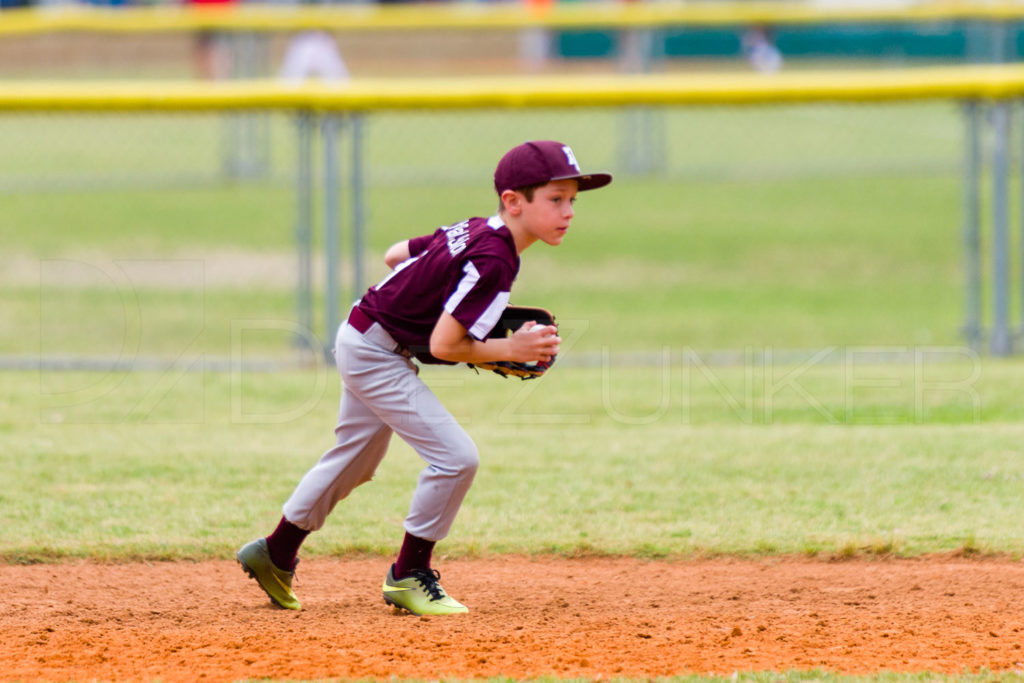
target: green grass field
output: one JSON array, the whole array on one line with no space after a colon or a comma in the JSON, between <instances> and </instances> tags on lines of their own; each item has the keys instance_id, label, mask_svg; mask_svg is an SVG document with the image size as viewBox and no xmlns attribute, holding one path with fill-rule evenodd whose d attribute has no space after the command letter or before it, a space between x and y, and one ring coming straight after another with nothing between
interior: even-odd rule
<instances>
[{"instance_id":1,"label":"green grass field","mask_svg":"<svg viewBox=\"0 0 1024 683\"><path fill-rule=\"evenodd\" d=\"M391 115L370 121L369 257L373 279L385 274L379 257L388 244L464 217L495 210L487 179L497 153L529 136L571 141L585 166L619 174L610 190L580 195L573 230L559 250L538 245L525 254L513 301L553 308L567 340L560 364L540 383L511 382L459 368L426 370L423 374L481 446L481 471L443 553L456 557L507 553L616 554L674 558L714 555L910 556L948 551L1024 555L1021 525L1024 362L976 355L964 348L958 118L951 104L793 107L673 112L664 119L668 167L646 175L621 174L616 147L624 117L605 113ZM171 369L128 372L0 371L0 560L13 563L88 558L113 560L228 557L240 543L272 526L297 479L331 445L339 386L332 367L297 368L291 339L295 333L290 121L272 120L272 165L263 181L218 181L217 118L132 117L116 122L60 116L0 119L0 258L0 354L7 357L162 359ZM305 548L310 555L393 552L420 461L397 440L374 482L356 491ZM282 361L281 371L218 371L204 361ZM841 680L829 674L790 672L769 679ZM918 680L881 674L872 681Z\"/></svg>"},{"instance_id":2,"label":"green grass field","mask_svg":"<svg viewBox=\"0 0 1024 683\"><path fill-rule=\"evenodd\" d=\"M540 501L522 508L553 514L503 528L468 511L453 552L543 551L684 554L707 552L834 552L872 545L914 554L974 544L992 551L1019 552L1021 540L994 522L1014 508L1002 499L971 522L958 503L939 502L919 528L904 522L926 494L892 500L881 492L904 484L874 471L894 453L914 452L909 472L934 463L934 475L1011 449L1018 415L1012 388L1017 366L976 357L961 348L962 288L957 160L960 127L955 108L943 104L683 110L657 116L666 131L668 173L648 177L617 172L614 140L626 114L588 112L387 115L368 120L370 277L384 275L380 254L388 244L470 213L490 213L495 204L487 185L495 131L511 136L582 137L576 151L587 165L620 174L610 190L580 195L573 231L558 250L538 245L525 254L514 300L548 306L558 313L567 343L558 371L501 428L480 433L494 464L479 487L477 513L504 507L487 498L487 475L497 491L520 490L560 500L561 512ZM331 370L274 374L200 372L204 359L294 359L293 189L289 183L292 121L271 118L272 174L265 180L164 187L157 178L131 187L116 178L156 171L216 173L218 131L228 124L216 117L60 117L4 119L0 134L12 157L0 177L33 185L3 195L0 240L9 268L1 277L0 352L17 356L176 361L167 373L5 373L7 457L32 485L17 492L82 480L127 487L129 502L156 481L181 473L181 487L164 502L183 515L174 532L146 528L140 509L124 508L125 526L103 505L73 512L55 501L81 502L78 484L48 499L54 529L25 500L4 510L46 528L5 523L0 552L7 557L212 555L236 543L239 523L260 529L298 476L327 444L338 384ZM435 379L471 422L487 426L495 411L506 415L513 387L457 371ZM368 499L361 518L322 537L320 551L383 550L403 513ZM630 504L615 485L632 462L606 445L651 464L650 485L664 486ZM540 421L546 450L532 449L530 468L506 470L524 457L503 445L517 429ZM760 529L700 518L710 497L736 507L730 519L783 515ZM583 516L585 528L566 530L558 520L581 504L606 512ZM765 483L755 487L735 479L750 466L753 457ZM581 491L560 491L561 468L570 468ZM396 471L379 482L403 491L409 474ZM74 179L103 173L108 185L75 187ZM852 479L860 492L820 491L812 482L847 486ZM913 353L936 378L914 375ZM792 490L814 493L816 501L789 501ZM938 360L944 347L957 348L955 364ZM450 145L453 126L472 144ZM408 451L393 466L417 467ZM814 361L801 367L791 349ZM818 453L846 456L821 463ZM636 507L638 520L619 514ZM715 353L730 351L725 367ZM209 518L228 526L209 530Z\"/></svg>"},{"instance_id":3,"label":"green grass field","mask_svg":"<svg viewBox=\"0 0 1024 683\"><path fill-rule=\"evenodd\" d=\"M867 365L852 358L806 366L757 362L738 369L669 362L659 368L564 368L539 383L506 382L463 369L438 369L425 375L481 446L484 465L445 553L456 555L500 553L611 553L662 557L730 553L915 554L959 550L1021 554L1024 535L1016 521L1021 506L1021 410L1015 390L1024 378L1024 366L1017 362L924 363L917 377L903 365ZM19 484L4 490L0 550L8 562L84 556L143 558L227 556L238 541L272 524L296 480L331 443L338 388L333 372L325 367L321 372L248 373L5 373L3 387L4 468ZM372 484L360 490L309 543L309 553L389 552L404 518L407 494L421 465L414 453L399 441Z\"/></svg>"}]
</instances>

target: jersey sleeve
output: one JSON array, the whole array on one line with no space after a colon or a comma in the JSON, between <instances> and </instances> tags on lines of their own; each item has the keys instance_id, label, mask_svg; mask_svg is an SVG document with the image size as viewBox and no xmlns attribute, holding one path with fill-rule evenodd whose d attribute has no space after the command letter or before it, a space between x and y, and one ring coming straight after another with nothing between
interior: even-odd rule
<instances>
[{"instance_id":1,"label":"jersey sleeve","mask_svg":"<svg viewBox=\"0 0 1024 683\"><path fill-rule=\"evenodd\" d=\"M515 274L508 264L497 258L491 257L478 257L464 262L461 274L454 289L446 299L444 309L466 328L470 335L480 341L484 341L496 324L509 301L511 288Z\"/></svg>"},{"instance_id":2,"label":"jersey sleeve","mask_svg":"<svg viewBox=\"0 0 1024 683\"><path fill-rule=\"evenodd\" d=\"M424 251L438 234L443 234L443 229L439 229L433 233L412 238L408 242L410 257L416 256Z\"/></svg>"}]
</instances>

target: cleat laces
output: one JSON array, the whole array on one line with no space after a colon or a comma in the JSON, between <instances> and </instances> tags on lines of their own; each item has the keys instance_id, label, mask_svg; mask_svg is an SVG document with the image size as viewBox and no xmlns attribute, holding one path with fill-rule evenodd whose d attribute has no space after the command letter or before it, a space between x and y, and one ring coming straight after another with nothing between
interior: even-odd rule
<instances>
[{"instance_id":1,"label":"cleat laces","mask_svg":"<svg viewBox=\"0 0 1024 683\"><path fill-rule=\"evenodd\" d=\"M437 601L445 598L445 593L439 584L440 576L439 571L435 569L423 570L418 569L411 572L411 577L416 579L430 596L430 601Z\"/></svg>"}]
</instances>

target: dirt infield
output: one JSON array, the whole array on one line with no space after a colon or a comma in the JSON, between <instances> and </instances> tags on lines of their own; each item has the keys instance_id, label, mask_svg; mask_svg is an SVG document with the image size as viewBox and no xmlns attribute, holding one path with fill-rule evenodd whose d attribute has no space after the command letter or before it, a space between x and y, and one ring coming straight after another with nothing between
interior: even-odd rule
<instances>
[{"instance_id":1,"label":"dirt infield","mask_svg":"<svg viewBox=\"0 0 1024 683\"><path fill-rule=\"evenodd\" d=\"M746 561L729 559L669 563L628 559L504 558L440 562L445 587L471 607L471 614L444 618L419 618L389 609L378 596L386 561L369 559L313 560L301 563L295 587L306 609L293 613L273 608L233 561L107 565L91 563L0 567L0 583L8 594L0 619L0 680L225 681L247 678L415 677L420 678L511 676L645 677L687 673L727 673L749 670L825 669L839 672L1024 670L1024 563L1006 559L931 558L914 560L861 560L834 562L789 558Z\"/></svg>"}]
</instances>

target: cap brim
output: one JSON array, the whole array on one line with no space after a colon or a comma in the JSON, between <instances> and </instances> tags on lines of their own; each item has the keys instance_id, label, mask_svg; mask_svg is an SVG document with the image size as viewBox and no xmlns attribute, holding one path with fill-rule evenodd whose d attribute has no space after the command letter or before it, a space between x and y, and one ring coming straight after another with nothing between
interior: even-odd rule
<instances>
[{"instance_id":1,"label":"cap brim","mask_svg":"<svg viewBox=\"0 0 1024 683\"><path fill-rule=\"evenodd\" d=\"M595 189L603 187L609 184L612 180L612 176L607 173L591 173L586 174L567 176L556 178L552 178L552 180L574 179L578 181L578 191L583 191Z\"/></svg>"}]
</instances>

